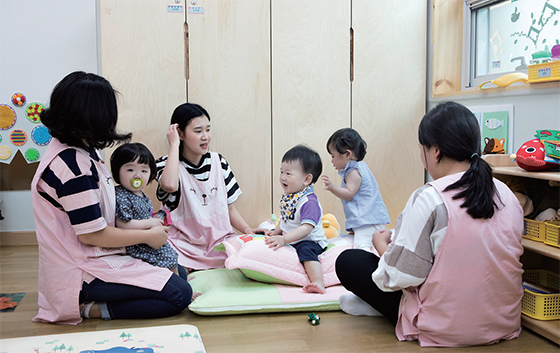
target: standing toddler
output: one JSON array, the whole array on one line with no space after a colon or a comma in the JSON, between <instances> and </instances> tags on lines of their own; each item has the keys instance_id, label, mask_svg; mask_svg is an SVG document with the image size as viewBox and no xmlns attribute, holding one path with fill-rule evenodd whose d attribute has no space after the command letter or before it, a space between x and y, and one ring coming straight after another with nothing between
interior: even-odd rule
<instances>
[{"instance_id":1,"label":"standing toddler","mask_svg":"<svg viewBox=\"0 0 560 353\"><path fill-rule=\"evenodd\" d=\"M358 132L350 128L344 128L336 131L329 139L327 143L327 149L332 158L333 165L342 179L340 188L333 184L326 175L321 176L326 189L341 199L346 219L345 227L347 231L354 233L354 248L376 253L376 249L372 247L372 235L378 230L384 230L390 221L387 209L380 194L378 185L372 173L367 165L363 160L366 154L367 145Z\"/></svg>"}]
</instances>

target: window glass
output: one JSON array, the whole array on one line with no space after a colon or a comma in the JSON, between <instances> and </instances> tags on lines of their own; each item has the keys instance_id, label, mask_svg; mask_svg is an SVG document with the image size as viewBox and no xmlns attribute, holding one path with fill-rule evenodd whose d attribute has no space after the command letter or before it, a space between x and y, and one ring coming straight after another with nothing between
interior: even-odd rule
<instances>
[{"instance_id":1,"label":"window glass","mask_svg":"<svg viewBox=\"0 0 560 353\"><path fill-rule=\"evenodd\" d=\"M506 0L473 11L474 37L473 47L475 51L475 69L474 78L484 75L497 74L515 71L516 67L520 66L522 61L514 58L525 57L527 65L532 63L533 55L542 56L543 52L548 51L555 45L560 43L560 0Z\"/></svg>"}]
</instances>

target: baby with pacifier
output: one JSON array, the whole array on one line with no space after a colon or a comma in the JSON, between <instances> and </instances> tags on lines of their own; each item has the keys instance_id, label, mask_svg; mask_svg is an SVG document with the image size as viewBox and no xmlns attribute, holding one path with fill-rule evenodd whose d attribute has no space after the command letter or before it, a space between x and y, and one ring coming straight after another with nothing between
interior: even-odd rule
<instances>
[{"instance_id":1,"label":"baby with pacifier","mask_svg":"<svg viewBox=\"0 0 560 353\"><path fill-rule=\"evenodd\" d=\"M170 218L162 209L154 214L152 203L142 190L156 177L156 165L154 157L147 147L140 143L128 143L120 146L114 151L111 157L111 169L115 183L120 185L115 186L116 206L116 224L117 228L140 229L149 229L156 226L167 225ZM178 255L168 242L160 248L155 249L146 244L139 244L125 247L127 254L147 262L155 266L168 268L178 275Z\"/></svg>"}]
</instances>

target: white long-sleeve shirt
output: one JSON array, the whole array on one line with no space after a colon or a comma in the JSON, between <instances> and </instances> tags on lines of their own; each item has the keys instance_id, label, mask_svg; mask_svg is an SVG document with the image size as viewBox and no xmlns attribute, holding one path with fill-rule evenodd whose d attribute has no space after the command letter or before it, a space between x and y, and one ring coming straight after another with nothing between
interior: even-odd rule
<instances>
[{"instance_id":1,"label":"white long-sleeve shirt","mask_svg":"<svg viewBox=\"0 0 560 353\"><path fill-rule=\"evenodd\" d=\"M448 223L448 214L442 199L434 188L427 184L416 190L409 199L403 211L399 216L396 222L395 234L387 250L380 259L378 267L371 276L373 280L382 291L395 291L405 288L422 284L426 279L432 267L435 255L444 238Z\"/></svg>"}]
</instances>

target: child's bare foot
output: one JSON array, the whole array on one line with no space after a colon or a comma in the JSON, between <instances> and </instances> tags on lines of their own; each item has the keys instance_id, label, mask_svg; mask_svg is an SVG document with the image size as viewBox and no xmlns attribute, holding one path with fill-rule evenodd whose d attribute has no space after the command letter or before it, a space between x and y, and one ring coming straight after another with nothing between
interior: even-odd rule
<instances>
[{"instance_id":1,"label":"child's bare foot","mask_svg":"<svg viewBox=\"0 0 560 353\"><path fill-rule=\"evenodd\" d=\"M197 298L203 294L204 293L198 292L193 292L192 298L191 299L191 303Z\"/></svg>"},{"instance_id":2,"label":"child's bare foot","mask_svg":"<svg viewBox=\"0 0 560 353\"><path fill-rule=\"evenodd\" d=\"M326 292L325 288L323 284L315 283L312 283L305 285L303 288L304 291L310 293L314 293L325 294Z\"/></svg>"}]
</instances>

